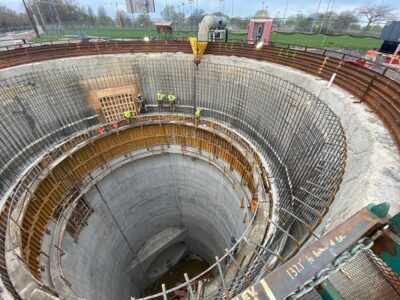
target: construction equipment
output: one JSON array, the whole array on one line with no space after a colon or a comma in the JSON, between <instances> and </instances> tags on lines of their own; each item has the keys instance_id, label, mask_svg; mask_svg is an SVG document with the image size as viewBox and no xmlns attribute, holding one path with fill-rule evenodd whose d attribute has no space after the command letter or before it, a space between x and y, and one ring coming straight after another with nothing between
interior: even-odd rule
<instances>
[{"instance_id":1,"label":"construction equipment","mask_svg":"<svg viewBox=\"0 0 400 300\"><path fill-rule=\"evenodd\" d=\"M212 36L211 41L215 41L216 37L220 37L221 33L225 33L225 41L227 41L228 36L228 32L226 28L227 22L226 18L217 16L207 15L203 19L199 25L198 38L190 37L189 39L193 52L195 56L194 62L197 68L201 61L201 57L202 57L207 46L209 39L210 41L209 35L211 31Z\"/></svg>"},{"instance_id":2,"label":"construction equipment","mask_svg":"<svg viewBox=\"0 0 400 300\"><path fill-rule=\"evenodd\" d=\"M189 39L192 49L193 53L195 57L194 60L194 64L196 65L196 69L198 69L198 65L200 64L201 60L207 46L208 42L206 42L198 41L197 38L193 37L190 37Z\"/></svg>"}]
</instances>

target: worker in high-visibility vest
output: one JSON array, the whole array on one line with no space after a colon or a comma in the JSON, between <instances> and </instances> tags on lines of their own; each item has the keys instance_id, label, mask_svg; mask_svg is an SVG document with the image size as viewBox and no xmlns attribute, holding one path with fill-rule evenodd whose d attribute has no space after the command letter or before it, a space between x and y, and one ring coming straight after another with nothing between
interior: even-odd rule
<instances>
[{"instance_id":1,"label":"worker in high-visibility vest","mask_svg":"<svg viewBox=\"0 0 400 300\"><path fill-rule=\"evenodd\" d=\"M157 96L158 106L160 109L163 107L163 102L166 97L166 95L165 94L161 92L157 92Z\"/></svg>"},{"instance_id":2,"label":"worker in high-visibility vest","mask_svg":"<svg viewBox=\"0 0 400 300\"><path fill-rule=\"evenodd\" d=\"M129 110L125 111L124 112L124 117L127 119L132 117L133 115L133 111Z\"/></svg>"},{"instance_id":3,"label":"worker in high-visibility vest","mask_svg":"<svg viewBox=\"0 0 400 300\"><path fill-rule=\"evenodd\" d=\"M133 116L133 111L129 110L123 112L124 116L128 123L129 124L131 123L131 119Z\"/></svg>"},{"instance_id":4,"label":"worker in high-visibility vest","mask_svg":"<svg viewBox=\"0 0 400 300\"><path fill-rule=\"evenodd\" d=\"M175 106L176 96L171 94L169 94L167 98L168 98L168 101L170 106L173 111L175 110Z\"/></svg>"},{"instance_id":5,"label":"worker in high-visibility vest","mask_svg":"<svg viewBox=\"0 0 400 300\"><path fill-rule=\"evenodd\" d=\"M200 107L196 107L195 116L195 125L197 126L199 124L201 115L201 111Z\"/></svg>"}]
</instances>

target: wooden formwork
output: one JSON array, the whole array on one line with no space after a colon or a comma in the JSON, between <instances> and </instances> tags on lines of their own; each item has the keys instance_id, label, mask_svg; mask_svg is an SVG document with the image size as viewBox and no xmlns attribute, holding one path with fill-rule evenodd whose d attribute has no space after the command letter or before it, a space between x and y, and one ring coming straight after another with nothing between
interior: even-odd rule
<instances>
[{"instance_id":1,"label":"wooden formwork","mask_svg":"<svg viewBox=\"0 0 400 300\"><path fill-rule=\"evenodd\" d=\"M179 124L154 124L129 129L106 135L87 144L63 160L52 169L50 174L43 179L34 193L26 208L22 223L22 246L24 257L34 276L39 280L41 279L40 257L42 241L46 231L48 223L73 189L92 171L114 158L136 150L145 148L150 149L155 146L181 145L183 152L185 147L193 147L210 153L215 157L225 161L242 176L242 182L247 185L251 193L255 193L257 188L253 180L253 165L246 158L244 153L231 144L232 140L227 140L211 132L196 127Z\"/></svg>"}]
</instances>

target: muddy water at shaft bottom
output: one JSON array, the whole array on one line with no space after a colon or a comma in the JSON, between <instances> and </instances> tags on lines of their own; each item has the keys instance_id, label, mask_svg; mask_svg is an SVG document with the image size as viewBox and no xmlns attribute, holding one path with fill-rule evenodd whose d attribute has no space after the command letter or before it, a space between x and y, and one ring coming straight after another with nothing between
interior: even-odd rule
<instances>
[{"instance_id":1,"label":"muddy water at shaft bottom","mask_svg":"<svg viewBox=\"0 0 400 300\"><path fill-rule=\"evenodd\" d=\"M201 273L211 266L210 264L198 256L193 254L189 254L184 258L153 284L145 290L143 292L143 296L147 296L161 292L162 292L162 287L160 286L164 283L166 286L166 290L174 287L185 282L184 273L188 274L189 278L192 278ZM168 299L174 299L173 294L168 295Z\"/></svg>"}]
</instances>

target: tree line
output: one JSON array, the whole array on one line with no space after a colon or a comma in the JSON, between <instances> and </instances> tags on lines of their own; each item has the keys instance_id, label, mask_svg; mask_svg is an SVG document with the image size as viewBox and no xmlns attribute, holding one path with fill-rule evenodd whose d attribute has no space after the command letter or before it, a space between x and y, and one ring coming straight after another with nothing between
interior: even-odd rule
<instances>
[{"instance_id":1,"label":"tree line","mask_svg":"<svg viewBox=\"0 0 400 300\"><path fill-rule=\"evenodd\" d=\"M131 27L144 28L152 27L153 23L148 14L141 14L134 17L116 7L112 8L117 10L116 19L112 19L107 13L105 6L100 6L96 12L90 7L81 6L74 0L54 0L50 1L34 0L25 0L28 10L39 23L46 26L52 25L59 26L67 25L117 27L127 28ZM305 16L301 11L284 19L273 18L275 27L284 30L320 33L338 33L348 30L372 30L381 29L380 24L395 17L392 8L382 5L361 7L355 10L338 12L330 11L323 13L312 13ZM164 20L172 22L175 27L188 28L196 27L207 13L202 9L194 9L192 13L187 16L178 8L172 5L166 5L160 14ZM19 13L0 5L0 27L13 27L31 25L27 13ZM266 18L270 17L267 10L260 10L248 18L230 17L215 11L214 15L226 17L233 29L246 29L250 18Z\"/></svg>"},{"instance_id":2,"label":"tree line","mask_svg":"<svg viewBox=\"0 0 400 300\"><path fill-rule=\"evenodd\" d=\"M377 5L375 6L366 6L360 7L354 10L347 10L339 12L333 11L328 11L324 13L319 12L306 15L299 11L296 15L292 15L284 19L276 17L272 18L275 26L279 30L297 31L315 33L330 34L341 33L346 31L381 31L383 23L396 18L391 7L383 5ZM205 15L205 10L195 10L188 18L181 12L172 5L167 5L161 13L164 19L171 22L176 26L197 25ZM271 18L267 10L263 9L256 12L254 15L247 18L233 17L216 12L211 15L222 16L229 20L230 26L234 29L243 30L247 29L249 19L254 18Z\"/></svg>"},{"instance_id":3,"label":"tree line","mask_svg":"<svg viewBox=\"0 0 400 300\"><path fill-rule=\"evenodd\" d=\"M31 24L28 17L25 13L18 13L2 5L0 5L0 27L15 27L26 26L31 25Z\"/></svg>"},{"instance_id":4,"label":"tree line","mask_svg":"<svg viewBox=\"0 0 400 300\"><path fill-rule=\"evenodd\" d=\"M276 19L274 22L278 28L280 27L292 29L296 31L329 34L341 33L347 31L380 31L382 28L382 24L394 18L393 9L387 6L369 6L365 7L361 7L355 10L348 10L340 12L330 11L323 13L313 13L307 16L300 12L284 20Z\"/></svg>"}]
</instances>

